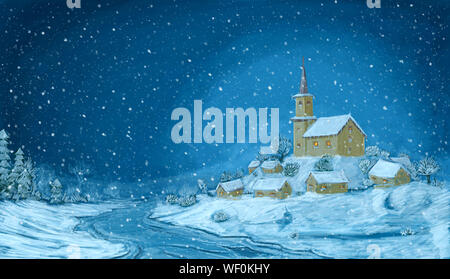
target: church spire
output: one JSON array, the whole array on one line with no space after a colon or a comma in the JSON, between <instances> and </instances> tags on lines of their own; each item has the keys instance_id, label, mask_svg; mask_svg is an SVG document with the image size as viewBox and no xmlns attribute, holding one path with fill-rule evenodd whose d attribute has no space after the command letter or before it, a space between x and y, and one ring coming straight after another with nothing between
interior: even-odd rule
<instances>
[{"instance_id":1,"label":"church spire","mask_svg":"<svg viewBox=\"0 0 450 279\"><path fill-rule=\"evenodd\" d=\"M300 87L300 94L307 94L308 92L307 82L306 77L306 72L304 64L304 58L303 56L302 63L302 73Z\"/></svg>"}]
</instances>

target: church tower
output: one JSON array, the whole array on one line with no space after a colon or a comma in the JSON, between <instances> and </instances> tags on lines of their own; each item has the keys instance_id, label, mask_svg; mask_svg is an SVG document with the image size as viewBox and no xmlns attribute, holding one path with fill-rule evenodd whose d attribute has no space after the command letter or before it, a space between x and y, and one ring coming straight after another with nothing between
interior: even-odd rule
<instances>
[{"instance_id":1,"label":"church tower","mask_svg":"<svg viewBox=\"0 0 450 279\"><path fill-rule=\"evenodd\" d=\"M307 130L316 120L316 118L313 114L313 95L308 92L308 89L306 76L306 72L304 64L304 59L303 57L302 66L302 74L300 84L300 88L298 93L292 97L295 101L295 108L296 116L290 119L293 123L294 133L293 132L294 137L293 141L294 151L294 156L306 156L307 151L305 141L303 135Z\"/></svg>"}]
</instances>

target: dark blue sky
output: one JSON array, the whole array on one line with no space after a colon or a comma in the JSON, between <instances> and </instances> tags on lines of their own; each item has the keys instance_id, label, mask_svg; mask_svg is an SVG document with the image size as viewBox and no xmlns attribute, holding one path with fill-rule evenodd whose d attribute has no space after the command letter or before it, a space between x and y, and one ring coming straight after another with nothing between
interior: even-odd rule
<instances>
[{"instance_id":1,"label":"dark blue sky","mask_svg":"<svg viewBox=\"0 0 450 279\"><path fill-rule=\"evenodd\" d=\"M294 106L291 97L298 91L301 57L305 55L309 89L315 96L315 116L330 116L351 112L368 135L367 145L377 144L393 153L408 152L416 159L429 153L445 161L448 157L449 124L447 113L449 109L448 86L449 42L448 25L449 1L382 1L382 9L367 9L365 0L341 1L82 1L82 8L71 10L66 7L65 0L35 1L0 1L0 128L7 128L16 149L20 144L39 163L46 163L64 171L76 161L84 161L94 166L97 174L125 180L173 175L218 165L223 169L245 167L257 150L257 146L249 144L207 145L176 145L171 142L170 131L175 122L170 120L171 110L183 106L193 110L193 99L203 99L204 107L215 106L225 111L225 107L279 107L281 134L292 138L289 117L293 115Z\"/></svg>"}]
</instances>

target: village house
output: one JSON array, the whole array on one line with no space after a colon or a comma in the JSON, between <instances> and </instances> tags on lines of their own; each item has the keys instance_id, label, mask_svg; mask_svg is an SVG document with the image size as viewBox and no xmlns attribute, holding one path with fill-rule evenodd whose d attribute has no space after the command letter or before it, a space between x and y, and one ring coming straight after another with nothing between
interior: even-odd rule
<instances>
[{"instance_id":1,"label":"village house","mask_svg":"<svg viewBox=\"0 0 450 279\"><path fill-rule=\"evenodd\" d=\"M316 118L313 113L313 100L314 96L308 92L305 67L303 62L300 88L300 92L292 97L295 99L295 108L296 116L290 119L293 123L294 133L294 139L293 143L294 151L294 155L298 157L307 156L321 156L325 154L347 156L364 156L366 134L350 114L337 116Z\"/></svg>"},{"instance_id":2,"label":"village house","mask_svg":"<svg viewBox=\"0 0 450 279\"><path fill-rule=\"evenodd\" d=\"M311 172L306 180L307 190L309 192L315 192L321 194L325 194L344 193L348 191L348 180L343 171L326 171L322 172Z\"/></svg>"},{"instance_id":3,"label":"village house","mask_svg":"<svg viewBox=\"0 0 450 279\"><path fill-rule=\"evenodd\" d=\"M292 194L292 188L288 182L286 178L264 178L256 181L253 187L254 195L256 197L268 197L282 199L286 198Z\"/></svg>"},{"instance_id":4,"label":"village house","mask_svg":"<svg viewBox=\"0 0 450 279\"><path fill-rule=\"evenodd\" d=\"M376 188L396 186L409 183L411 180L410 175L400 163L392 162L381 159L371 168L368 174L370 179L374 182Z\"/></svg>"},{"instance_id":5,"label":"village house","mask_svg":"<svg viewBox=\"0 0 450 279\"><path fill-rule=\"evenodd\" d=\"M277 173L281 173L283 170L283 168L280 162L276 160L267 160L262 163L261 166L262 171L267 174Z\"/></svg>"},{"instance_id":6,"label":"village house","mask_svg":"<svg viewBox=\"0 0 450 279\"><path fill-rule=\"evenodd\" d=\"M257 169L260 165L260 161L256 160L253 160L253 162L252 160L248 166L248 171L250 175L255 169Z\"/></svg>"},{"instance_id":7,"label":"village house","mask_svg":"<svg viewBox=\"0 0 450 279\"><path fill-rule=\"evenodd\" d=\"M238 179L226 182L221 182L217 185L216 189L217 197L226 198L236 198L240 196L242 196L244 190L244 186L241 180L239 179Z\"/></svg>"}]
</instances>

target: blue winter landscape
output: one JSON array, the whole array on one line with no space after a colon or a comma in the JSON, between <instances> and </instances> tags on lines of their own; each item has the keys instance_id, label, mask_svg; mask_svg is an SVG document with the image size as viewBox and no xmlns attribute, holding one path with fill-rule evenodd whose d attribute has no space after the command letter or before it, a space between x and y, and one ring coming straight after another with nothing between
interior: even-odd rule
<instances>
[{"instance_id":1,"label":"blue winter landscape","mask_svg":"<svg viewBox=\"0 0 450 279\"><path fill-rule=\"evenodd\" d=\"M81 0L81 5L69 7L67 0L0 0L0 258L132 258L147 259L248 258L345 259L349 258L450 259L449 116L449 2L441 0L425 1L381 1L381 7L370 7L366 0L332 1L215 1ZM275 150L260 139L265 130L276 139ZM242 108L245 133L240 136L238 112Z\"/></svg>"}]
</instances>

